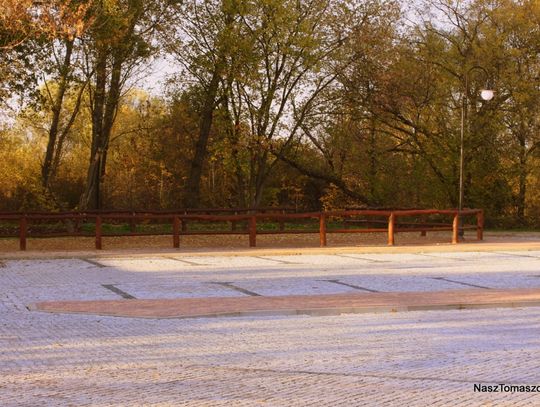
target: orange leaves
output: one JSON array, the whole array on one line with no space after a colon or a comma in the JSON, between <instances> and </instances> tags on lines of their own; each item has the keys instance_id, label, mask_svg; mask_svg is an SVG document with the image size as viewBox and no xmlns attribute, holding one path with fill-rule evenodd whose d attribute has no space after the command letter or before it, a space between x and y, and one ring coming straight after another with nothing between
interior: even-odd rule
<instances>
[{"instance_id":1,"label":"orange leaves","mask_svg":"<svg viewBox=\"0 0 540 407\"><path fill-rule=\"evenodd\" d=\"M72 40L76 37L82 35L92 21L87 15L92 2L81 3L70 0L53 0L47 1L25 0L0 0L0 48L9 49L17 46L30 39L43 37L54 38L60 37Z\"/></svg>"}]
</instances>

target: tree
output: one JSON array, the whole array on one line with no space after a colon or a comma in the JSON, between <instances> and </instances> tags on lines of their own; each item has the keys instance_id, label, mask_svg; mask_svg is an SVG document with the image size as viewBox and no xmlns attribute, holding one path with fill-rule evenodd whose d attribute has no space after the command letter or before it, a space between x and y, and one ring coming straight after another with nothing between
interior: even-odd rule
<instances>
[{"instance_id":1,"label":"tree","mask_svg":"<svg viewBox=\"0 0 540 407\"><path fill-rule=\"evenodd\" d=\"M96 4L92 9L95 20L94 28L89 31L85 53L86 65L85 76L92 84L88 87L92 122L92 137L89 164L86 179L86 185L80 201L80 209L97 209L101 208L100 187L104 179L111 132L122 96L122 92L134 71L142 61L147 60L152 52L151 37L169 5L168 1L115 0Z\"/></svg>"},{"instance_id":2,"label":"tree","mask_svg":"<svg viewBox=\"0 0 540 407\"><path fill-rule=\"evenodd\" d=\"M208 153L210 135L215 111L220 101L220 87L228 63L238 56L239 51L238 42L242 42L242 37L238 30L238 25L246 5L244 1L230 0L189 0L178 6L175 18L179 28L167 33L165 42L166 47L175 59L196 82L196 87L200 90L199 117L199 133L194 144L193 155L184 188L183 206L188 207L196 207L200 204L201 186L201 180ZM180 89L185 86L185 79L179 85Z\"/></svg>"},{"instance_id":3,"label":"tree","mask_svg":"<svg viewBox=\"0 0 540 407\"><path fill-rule=\"evenodd\" d=\"M240 28L242 38L250 44L249 56L243 64L230 64L233 68L228 74L230 79L226 83L226 99L229 115L235 122L231 134L238 139L234 132L239 130L241 122L246 123L247 147L250 155L247 179L248 203L254 207L260 205L266 181L280 159L301 137L303 127L310 116L315 111L324 92L332 86L342 68L338 57L344 43L343 30L351 21L350 17L337 2L326 0L298 1L249 1ZM338 20L342 25L338 27Z\"/></svg>"},{"instance_id":4,"label":"tree","mask_svg":"<svg viewBox=\"0 0 540 407\"><path fill-rule=\"evenodd\" d=\"M331 54L331 59L322 62L333 81L315 97L309 111L299 123L302 144L296 144L296 148L287 148L281 153L277 153L279 157L302 173L326 182L330 190L335 187L353 204L374 205L380 202L374 191L374 179L378 169L373 165L369 168L362 168L357 164L365 161L357 159L368 139L372 148L368 159L371 164L375 164L376 152L374 148L375 132L372 110L373 98L378 91L375 87L378 80L385 72L395 53L394 43L397 39L395 24L399 21L400 11L397 3L373 1L360 4L354 2L346 3L348 8L330 14L328 23L335 29L334 36L338 45ZM310 146L319 157L316 161L310 154L306 154L306 146ZM370 185L366 184L365 179L370 179Z\"/></svg>"},{"instance_id":5,"label":"tree","mask_svg":"<svg viewBox=\"0 0 540 407\"><path fill-rule=\"evenodd\" d=\"M506 199L506 182L501 173L500 150L496 138L499 133L497 109L503 98L500 94L490 103L482 103L477 96L488 80L494 81L496 70L488 61L492 60L496 51L483 43L485 30L488 26L489 6L481 2L474 3L450 2L434 0L423 6L423 10L436 9L438 14L438 20L433 19L428 13L425 21L407 34L395 61L387 72L375 107L378 119L396 143L395 151L406 154L415 162L420 161L427 164L434 181L426 191L431 197L425 196L420 200L429 205L448 205L457 206L459 181L460 129L463 99L467 101L469 115L465 118L466 131L465 138L465 205L484 205L494 212ZM468 76L468 94L463 93ZM472 69L478 65L483 69Z\"/></svg>"},{"instance_id":6,"label":"tree","mask_svg":"<svg viewBox=\"0 0 540 407\"><path fill-rule=\"evenodd\" d=\"M540 90L539 86L540 74L540 65L539 60L540 52L538 26L540 19L540 8L537 2L527 1L523 2L507 1L500 1L497 7L492 10L489 15L491 24L485 35L491 46L497 46L498 52L492 62L499 69L498 92L502 95L501 118L506 128L506 134L503 134L505 163L507 163L509 177L515 188L514 199L516 220L521 225L525 225L529 222L526 217L527 207L527 186L531 167L530 162L540 145Z\"/></svg>"},{"instance_id":7,"label":"tree","mask_svg":"<svg viewBox=\"0 0 540 407\"><path fill-rule=\"evenodd\" d=\"M58 168L65 142L80 110L84 92L88 83L77 80L74 71L74 57L75 39L64 38L50 48L54 56L54 63L51 70L54 74L55 82L49 84L45 79L45 106L51 110L51 116L48 131L48 140L44 158L41 168L41 179L43 188L48 192L51 181L54 177ZM75 93L73 104L66 106L66 95L71 92Z\"/></svg>"}]
</instances>

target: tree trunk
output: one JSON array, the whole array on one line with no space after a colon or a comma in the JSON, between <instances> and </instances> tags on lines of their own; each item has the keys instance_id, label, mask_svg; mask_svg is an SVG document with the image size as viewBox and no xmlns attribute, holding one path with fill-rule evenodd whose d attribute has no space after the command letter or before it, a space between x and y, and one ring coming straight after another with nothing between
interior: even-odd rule
<instances>
[{"instance_id":1,"label":"tree trunk","mask_svg":"<svg viewBox=\"0 0 540 407\"><path fill-rule=\"evenodd\" d=\"M520 137L519 142L520 142L519 161L519 180L518 195L516 204L517 208L517 218L519 225L523 226L526 224L525 213L526 200L527 178L528 173L527 166L527 149L525 139L524 137Z\"/></svg>"},{"instance_id":2,"label":"tree trunk","mask_svg":"<svg viewBox=\"0 0 540 407\"><path fill-rule=\"evenodd\" d=\"M374 202L378 202L377 195L377 184L378 162L377 152L376 145L376 131L375 124L373 116L370 121L369 143L368 147L369 163L369 169L368 173L369 183L369 189L370 197Z\"/></svg>"},{"instance_id":3,"label":"tree trunk","mask_svg":"<svg viewBox=\"0 0 540 407\"><path fill-rule=\"evenodd\" d=\"M203 169L207 154L208 142L212 125L217 95L222 72L222 63L219 61L215 68L209 85L205 97L200 119L199 134L195 147L194 157L192 161L188 178L185 186L184 197L184 208L194 208L200 205L200 186Z\"/></svg>"},{"instance_id":4,"label":"tree trunk","mask_svg":"<svg viewBox=\"0 0 540 407\"><path fill-rule=\"evenodd\" d=\"M258 208L261 203L263 195L265 183L267 179L268 175L267 167L268 153L269 152L265 151L263 153L257 156L257 161L255 167L256 172L254 178L254 189L252 195L252 199L250 203L250 207L254 208Z\"/></svg>"},{"instance_id":5,"label":"tree trunk","mask_svg":"<svg viewBox=\"0 0 540 407\"><path fill-rule=\"evenodd\" d=\"M54 177L54 168L53 163L58 150L61 149L61 143L64 140L58 138L61 115L65 94L68 86L70 66L71 66L71 59L73 48L73 41L65 41L66 51L63 63L60 69L60 77L57 94L53 101L52 110L53 115L49 129L49 136L45 155L41 170L42 178L41 176L42 186L46 189L48 189L51 178Z\"/></svg>"},{"instance_id":6,"label":"tree trunk","mask_svg":"<svg viewBox=\"0 0 540 407\"><path fill-rule=\"evenodd\" d=\"M101 170L101 159L103 144L102 140L103 130L103 116L105 108L107 76L107 54L105 49L99 49L98 54L95 72L96 77L95 88L91 105L92 127L92 138L90 158L87 174L85 189L81 197L80 205L80 209L100 209L100 196L99 185Z\"/></svg>"},{"instance_id":7,"label":"tree trunk","mask_svg":"<svg viewBox=\"0 0 540 407\"><path fill-rule=\"evenodd\" d=\"M231 127L229 137L231 145L231 157L234 164L235 184L232 190L232 194L234 197L234 206L239 207L245 207L247 203L245 191L245 175L241 163L239 139L240 123L237 119L235 123L231 123Z\"/></svg>"}]
</instances>

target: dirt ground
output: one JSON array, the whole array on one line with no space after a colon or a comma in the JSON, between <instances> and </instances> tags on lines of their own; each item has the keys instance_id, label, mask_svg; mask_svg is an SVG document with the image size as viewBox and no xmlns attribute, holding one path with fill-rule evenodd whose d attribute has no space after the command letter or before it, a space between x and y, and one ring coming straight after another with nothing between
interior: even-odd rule
<instances>
[{"instance_id":1,"label":"dirt ground","mask_svg":"<svg viewBox=\"0 0 540 407\"><path fill-rule=\"evenodd\" d=\"M248 235L214 235L210 236L182 236L180 242L181 249L245 249L249 247ZM65 238L28 238L27 243L27 250L44 252L53 251L89 251L94 250L94 237L67 237ZM103 249L108 250L139 249L172 249L172 236L126 236L124 237L103 237ZM257 248L314 248L319 247L319 235L315 233L311 234L257 235ZM333 234L329 233L327 239L328 247L345 247L386 246L387 240L387 233L367 233ZM396 233L395 242L396 246L423 245L429 246L436 245L448 245L451 241L451 232L433 232L421 237L419 233ZM489 242L540 242L540 232L485 232L485 240ZM14 252L19 250L19 241L15 238L0 239L0 253ZM470 232L465 235L465 243L477 242L475 233Z\"/></svg>"}]
</instances>

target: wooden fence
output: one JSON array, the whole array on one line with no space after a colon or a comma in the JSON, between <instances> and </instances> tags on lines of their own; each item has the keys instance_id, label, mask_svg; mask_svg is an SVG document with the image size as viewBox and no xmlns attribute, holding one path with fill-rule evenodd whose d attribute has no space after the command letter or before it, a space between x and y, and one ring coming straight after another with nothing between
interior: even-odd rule
<instances>
[{"instance_id":1,"label":"wooden fence","mask_svg":"<svg viewBox=\"0 0 540 407\"><path fill-rule=\"evenodd\" d=\"M0 222L16 225L19 233L2 233L0 237L19 237L20 250L26 250L27 239L33 237L95 236L95 248L99 250L103 248L103 237L120 236L171 235L174 248L180 248L180 237L184 235L237 234L248 234L250 247L255 247L257 235L272 234L318 233L321 247L327 246L327 233L387 233L388 245L395 245L395 233L406 232L419 232L423 235L433 231L452 231L451 243L458 244L460 230L476 230L477 240L483 240L484 214L482 209L467 209L460 212L455 209L437 210L345 210L328 212L288 213L290 209L282 208L269 209L261 211L242 209L218 210L229 214L215 214L213 210L150 212L117 211L113 212L74 212L52 213L37 212L19 213L0 213ZM188 230L188 223L230 223L229 230ZM316 229L286 229L284 224L302 221L316 220ZM171 230L156 230L136 231L137 224L152 222L160 226L167 225ZM119 223L130 225L130 232L124 233L104 230L104 225ZM63 231L51 231L39 232L39 227L54 224L56 221L69 226ZM425 221L426 217L443 216L452 222L446 223ZM264 222L272 222L278 225L277 229L256 228ZM337 219L342 227L328 227L328 221ZM461 220L476 218L474 224L464 224ZM82 224L86 225L87 231L82 230ZM238 228L238 224L245 224L244 228ZM351 225L364 227L350 228ZM89 223L93 230L88 230Z\"/></svg>"}]
</instances>

